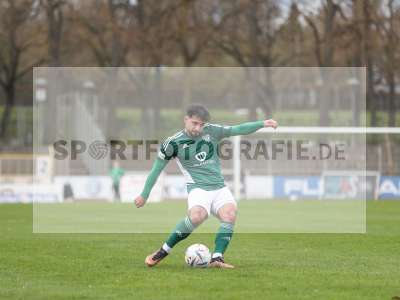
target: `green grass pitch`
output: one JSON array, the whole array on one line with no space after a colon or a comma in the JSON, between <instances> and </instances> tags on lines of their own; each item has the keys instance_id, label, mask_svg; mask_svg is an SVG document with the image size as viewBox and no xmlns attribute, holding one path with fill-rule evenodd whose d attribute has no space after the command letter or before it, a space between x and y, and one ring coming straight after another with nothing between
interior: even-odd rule
<instances>
[{"instance_id":1,"label":"green grass pitch","mask_svg":"<svg viewBox=\"0 0 400 300\"><path fill-rule=\"evenodd\" d=\"M212 248L214 236L210 234L194 234L176 247L171 255L157 267L150 269L144 266L144 257L159 247L167 234L32 234L32 205L0 205L0 299L175 299L283 299L391 299L395 296L400 296L400 201L369 201L367 205L367 234L236 234L226 254L227 261L237 266L235 270L191 269L185 266L183 258L184 249L191 244L201 242Z\"/></svg>"}]
</instances>

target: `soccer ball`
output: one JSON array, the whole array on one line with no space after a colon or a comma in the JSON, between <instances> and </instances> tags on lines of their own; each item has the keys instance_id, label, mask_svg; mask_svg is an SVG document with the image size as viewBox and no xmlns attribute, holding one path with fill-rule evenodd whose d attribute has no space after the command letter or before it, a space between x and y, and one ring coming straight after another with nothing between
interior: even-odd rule
<instances>
[{"instance_id":1,"label":"soccer ball","mask_svg":"<svg viewBox=\"0 0 400 300\"><path fill-rule=\"evenodd\" d=\"M193 267L199 268L203 268L207 267L211 259L211 254L207 246L206 246L202 244L194 244L190 246L186 249L185 256L185 260L188 266Z\"/></svg>"}]
</instances>

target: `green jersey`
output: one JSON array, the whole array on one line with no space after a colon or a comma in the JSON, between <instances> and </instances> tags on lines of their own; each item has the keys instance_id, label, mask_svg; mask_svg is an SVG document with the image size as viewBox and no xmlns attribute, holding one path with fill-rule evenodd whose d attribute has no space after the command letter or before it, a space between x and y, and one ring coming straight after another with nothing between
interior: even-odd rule
<instances>
[{"instance_id":1,"label":"green jersey","mask_svg":"<svg viewBox=\"0 0 400 300\"><path fill-rule=\"evenodd\" d=\"M178 165L186 178L188 192L195 188L200 188L206 190L213 190L221 188L225 186L221 170L218 154L218 144L221 139L231 136L251 134L264 126L264 121L255 121L232 126L224 126L213 124L206 124L201 134L197 137L193 137L186 134L184 130L180 131L174 135L166 139L160 147L157 158L147 179L144 187L141 196L147 199L158 177L167 164L169 160L176 159Z\"/></svg>"},{"instance_id":2,"label":"green jersey","mask_svg":"<svg viewBox=\"0 0 400 300\"><path fill-rule=\"evenodd\" d=\"M218 144L222 138L230 136L232 126L224 126L213 124L206 124L202 132L199 136L195 137L190 136L183 130L168 138L164 142L161 146L158 155L160 159L168 160L175 158L178 165L186 180L188 192L195 188L200 188L206 190L213 190L221 188L225 186L218 154Z\"/></svg>"},{"instance_id":3,"label":"green jersey","mask_svg":"<svg viewBox=\"0 0 400 300\"><path fill-rule=\"evenodd\" d=\"M112 169L109 174L112 179L114 185L119 185L120 180L122 176L124 176L125 173L124 169L123 169L119 167L116 167Z\"/></svg>"}]
</instances>

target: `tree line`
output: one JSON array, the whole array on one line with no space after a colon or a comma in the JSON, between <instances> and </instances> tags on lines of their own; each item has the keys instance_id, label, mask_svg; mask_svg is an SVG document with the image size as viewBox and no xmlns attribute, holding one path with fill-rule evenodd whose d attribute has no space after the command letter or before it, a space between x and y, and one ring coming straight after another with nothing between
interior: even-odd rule
<instances>
[{"instance_id":1,"label":"tree line","mask_svg":"<svg viewBox=\"0 0 400 300\"><path fill-rule=\"evenodd\" d=\"M377 126L377 111L381 109L382 95L384 95L388 117L389 126L396 126L396 101L400 68L400 2L393 0L295 0L290 1L268 0L162 0L0 0L0 103L3 107L0 123L0 138L5 136L11 112L15 104L16 95L31 76L33 66L92 66L109 67L132 66L261 66L267 67L290 66L306 67L311 66L325 67L334 66L367 66L366 90L367 108L370 113L370 126ZM271 111L273 104L257 98L255 105L266 111ZM267 96L274 92L266 89Z\"/></svg>"}]
</instances>

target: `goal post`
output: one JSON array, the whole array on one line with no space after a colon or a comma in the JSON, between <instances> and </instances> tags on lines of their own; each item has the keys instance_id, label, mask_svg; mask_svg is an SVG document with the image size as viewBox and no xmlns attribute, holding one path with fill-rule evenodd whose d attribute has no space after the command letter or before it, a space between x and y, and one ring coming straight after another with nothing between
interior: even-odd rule
<instances>
[{"instance_id":1,"label":"goal post","mask_svg":"<svg viewBox=\"0 0 400 300\"><path fill-rule=\"evenodd\" d=\"M345 170L341 171L337 170L338 171L324 171L321 176L321 190L320 199L372 199L377 200L380 177L380 171L353 171Z\"/></svg>"}]
</instances>

